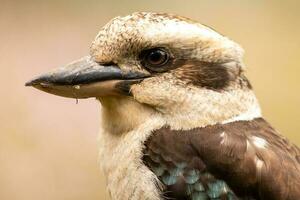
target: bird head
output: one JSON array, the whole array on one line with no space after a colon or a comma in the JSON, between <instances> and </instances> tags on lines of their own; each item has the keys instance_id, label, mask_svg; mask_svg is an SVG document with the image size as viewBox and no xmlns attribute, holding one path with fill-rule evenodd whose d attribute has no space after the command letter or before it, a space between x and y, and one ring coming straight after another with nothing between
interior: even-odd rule
<instances>
[{"instance_id":1,"label":"bird head","mask_svg":"<svg viewBox=\"0 0 300 200\"><path fill-rule=\"evenodd\" d=\"M78 99L83 98L95 97L100 100L103 105L112 109L120 109L122 100L133 104L164 116L169 119L176 119L184 123L178 126L185 127L202 126L221 122L238 117L250 118L259 115L259 108L248 81L244 75L244 68L242 60L243 50L238 44L210 28L190 19L175 15L156 13L139 12L123 17L117 17L112 20L101 29L91 46L89 55L66 66L40 76L25 84L28 86L32 86L43 91L56 95ZM137 115L142 114L137 111Z\"/></svg>"}]
</instances>

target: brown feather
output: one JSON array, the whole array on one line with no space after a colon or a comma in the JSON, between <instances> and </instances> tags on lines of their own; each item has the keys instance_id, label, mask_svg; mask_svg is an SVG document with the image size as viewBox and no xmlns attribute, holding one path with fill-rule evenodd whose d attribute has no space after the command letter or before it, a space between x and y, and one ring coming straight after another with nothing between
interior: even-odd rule
<instances>
[{"instance_id":1,"label":"brown feather","mask_svg":"<svg viewBox=\"0 0 300 200\"><path fill-rule=\"evenodd\" d=\"M300 152L299 148L292 144L285 138L280 136L262 117L251 121L243 121L233 122L226 124L220 124L203 128L198 128L186 131L172 130L167 127L156 130L154 134L145 143L145 150L144 162L148 167L150 163L146 161L152 158L145 156L152 152L162 159L157 164L163 163L166 159L169 163L187 163L189 169L197 169L201 173L208 172L213 175L213 180L217 179L224 180L233 192L242 199L252 198L262 200L291 200L300 199L300 164L299 160ZM167 194L171 192L175 198L178 191L176 184L171 187L166 187ZM178 184L183 184L179 180Z\"/></svg>"}]
</instances>

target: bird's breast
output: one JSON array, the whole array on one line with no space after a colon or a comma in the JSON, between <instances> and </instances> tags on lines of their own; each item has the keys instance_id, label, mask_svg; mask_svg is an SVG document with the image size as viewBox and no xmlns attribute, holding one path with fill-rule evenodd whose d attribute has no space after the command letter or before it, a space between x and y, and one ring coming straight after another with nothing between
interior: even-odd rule
<instances>
[{"instance_id":1,"label":"bird's breast","mask_svg":"<svg viewBox=\"0 0 300 200\"><path fill-rule=\"evenodd\" d=\"M126 199L135 200L145 199L154 200L160 200L160 191L156 186L157 178L151 170L142 163L142 152L144 147L144 143L151 134L153 129L156 129L161 127L163 123L161 119L153 117L135 129L125 133L119 134L121 135L112 134L104 130L100 130L99 143L99 163L106 177L108 190L112 200Z\"/></svg>"}]
</instances>

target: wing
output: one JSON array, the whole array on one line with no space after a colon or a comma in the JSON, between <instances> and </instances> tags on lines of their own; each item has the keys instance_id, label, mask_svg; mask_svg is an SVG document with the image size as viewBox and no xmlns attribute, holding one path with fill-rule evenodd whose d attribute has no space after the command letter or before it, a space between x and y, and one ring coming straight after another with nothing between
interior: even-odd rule
<instances>
[{"instance_id":1,"label":"wing","mask_svg":"<svg viewBox=\"0 0 300 200\"><path fill-rule=\"evenodd\" d=\"M156 131L145 143L143 161L157 176L163 185L162 193L165 199L185 199L198 200L215 199L230 200L234 199L279 200L291 200L300 199L300 150L296 146L291 144L284 138L276 133L272 127L262 118L259 118L251 121L242 121L225 124L220 124L212 126L185 131L172 130L167 127L162 128Z\"/></svg>"}]
</instances>

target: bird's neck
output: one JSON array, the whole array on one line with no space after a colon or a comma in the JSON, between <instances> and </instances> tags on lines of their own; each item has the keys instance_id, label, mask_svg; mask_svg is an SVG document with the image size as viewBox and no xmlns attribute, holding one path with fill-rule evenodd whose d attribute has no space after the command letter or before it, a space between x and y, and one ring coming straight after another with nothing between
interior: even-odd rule
<instances>
[{"instance_id":1,"label":"bird's neck","mask_svg":"<svg viewBox=\"0 0 300 200\"><path fill-rule=\"evenodd\" d=\"M261 117L261 110L255 95L252 90L239 89L235 88L220 92L206 89L198 90L190 90L187 92L178 88L175 94L171 98L170 96L171 101L166 101L164 104L160 103L160 106L152 107L147 104L149 102L141 103L130 97L113 97L102 99L100 100L102 105L102 123L101 127L112 134L121 134L133 130L142 124L154 118L159 118L164 124L169 126L174 129L189 129L208 126L220 123L224 124L229 122L245 120L250 120Z\"/></svg>"},{"instance_id":2,"label":"bird's neck","mask_svg":"<svg viewBox=\"0 0 300 200\"><path fill-rule=\"evenodd\" d=\"M166 122L167 125L174 129L189 129L208 126L220 123L225 123L242 120L251 120L255 118L261 117L260 107L253 91L247 87L242 87L237 83L221 91L219 91L191 86L170 84L168 83L162 83L158 84L154 83L152 85L148 83L149 87L136 86L132 88L135 100L144 104L153 106L156 112L160 113Z\"/></svg>"},{"instance_id":3,"label":"bird's neck","mask_svg":"<svg viewBox=\"0 0 300 200\"><path fill-rule=\"evenodd\" d=\"M173 103L159 108L160 112L164 113L165 119L170 127L177 130L185 130L219 124L225 124L230 122L247 120L249 121L262 116L259 104L253 91L249 89L236 88L232 89L229 89L221 92L207 89L195 90L192 89L187 92L178 90L177 95L173 95Z\"/></svg>"}]
</instances>

